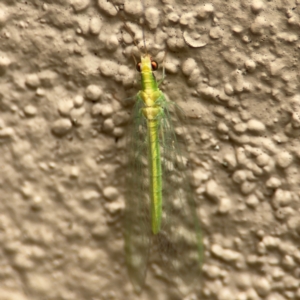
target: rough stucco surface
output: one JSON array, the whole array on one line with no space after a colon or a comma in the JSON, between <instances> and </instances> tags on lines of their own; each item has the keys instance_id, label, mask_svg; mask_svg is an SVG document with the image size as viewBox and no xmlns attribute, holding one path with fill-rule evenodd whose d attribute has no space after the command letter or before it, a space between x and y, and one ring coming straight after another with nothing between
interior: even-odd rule
<instances>
[{"instance_id":1,"label":"rough stucco surface","mask_svg":"<svg viewBox=\"0 0 300 300\"><path fill-rule=\"evenodd\" d=\"M124 161L125 139L132 101L125 101L139 90L132 53L138 56L138 52L123 24L125 19L139 42L142 37L141 21L145 20L145 36L147 47L160 63L167 49L165 64L167 77L160 88L173 100L181 105L191 120L189 130L195 144L190 153L190 162L196 203L204 234L205 261L198 287L185 299L262 300L300 299L300 253L299 246L300 226L299 205L300 121L299 58L300 2L296 0L253 0L207 1L145 0L144 9L139 1L114 1L118 5L124 4L124 12L118 12L107 0L27 0L2 0L0 4L0 145L1 149L0 188L0 300L18 300L170 299L167 281L155 276L150 267L145 291L138 297L134 294L126 272L123 247L122 222L126 171Z\"/></svg>"}]
</instances>

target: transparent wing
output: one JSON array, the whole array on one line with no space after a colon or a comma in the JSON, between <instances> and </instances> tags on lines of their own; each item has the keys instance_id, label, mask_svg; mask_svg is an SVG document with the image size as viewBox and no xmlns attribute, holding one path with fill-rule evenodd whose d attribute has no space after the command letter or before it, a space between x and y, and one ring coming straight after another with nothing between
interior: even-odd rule
<instances>
[{"instance_id":1,"label":"transparent wing","mask_svg":"<svg viewBox=\"0 0 300 300\"><path fill-rule=\"evenodd\" d=\"M151 234L150 219L150 205L148 188L147 151L147 126L145 118L141 114L141 110L143 103L141 99L137 98L134 108L131 132L128 143L128 158L129 158L126 182L126 190L125 223L125 241L126 263L130 278L136 292L140 292L144 285L146 275L148 258L149 254Z\"/></svg>"},{"instance_id":2,"label":"transparent wing","mask_svg":"<svg viewBox=\"0 0 300 300\"><path fill-rule=\"evenodd\" d=\"M130 278L136 291L140 291L143 287L146 275L147 267L149 263L156 266L156 270L160 269L160 278L172 283L181 291L180 287L192 287L199 282L203 252L202 241L199 223L196 213L196 209L190 186L184 154L184 146L176 135L171 118L184 119L182 111L175 103L168 101L162 96L159 104L164 108L164 112L160 119L160 137L163 177L163 211L161 231L157 235L153 235L151 231L151 221L149 191L149 182L147 148L147 126L145 118L141 115L140 110L143 104L141 99L137 99L134 110L132 134L130 140L129 168L127 173L127 188L125 216L125 239L126 261Z\"/></svg>"},{"instance_id":3,"label":"transparent wing","mask_svg":"<svg viewBox=\"0 0 300 300\"><path fill-rule=\"evenodd\" d=\"M201 271L201 267L203 260L203 249L202 238L199 221L197 217L195 204L187 171L186 149L184 141L176 135L173 124L172 117L176 119L176 123L180 123L184 122L185 118L184 114L180 107L173 102L162 99L162 105L164 108L164 114L161 120L161 132L160 136L163 176L163 215L161 231L156 236L152 235L153 247L153 255L151 255L157 263L167 280L175 284L178 289L184 288L187 292L195 287L200 285ZM186 293L181 289L181 293Z\"/></svg>"}]
</instances>

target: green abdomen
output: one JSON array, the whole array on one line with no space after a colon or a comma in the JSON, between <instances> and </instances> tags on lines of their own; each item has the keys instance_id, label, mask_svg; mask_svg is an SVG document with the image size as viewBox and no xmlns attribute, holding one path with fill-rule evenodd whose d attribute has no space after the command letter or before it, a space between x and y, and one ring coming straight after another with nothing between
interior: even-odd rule
<instances>
[{"instance_id":1,"label":"green abdomen","mask_svg":"<svg viewBox=\"0 0 300 300\"><path fill-rule=\"evenodd\" d=\"M159 122L156 118L155 120L147 120L148 134L148 141L149 145L148 150L149 172L150 187L151 207L151 226L153 234L157 234L160 230L161 225L162 207L162 173L161 160L159 140L158 132Z\"/></svg>"}]
</instances>

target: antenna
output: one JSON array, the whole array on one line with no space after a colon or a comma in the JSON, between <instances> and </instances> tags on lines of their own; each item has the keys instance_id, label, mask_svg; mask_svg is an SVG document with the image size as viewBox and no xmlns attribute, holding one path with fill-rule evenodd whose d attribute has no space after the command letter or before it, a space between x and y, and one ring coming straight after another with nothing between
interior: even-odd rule
<instances>
[{"instance_id":1,"label":"antenna","mask_svg":"<svg viewBox=\"0 0 300 300\"><path fill-rule=\"evenodd\" d=\"M124 26L128 32L131 36L135 45L141 53L145 52L143 51L142 50L137 43L136 38L135 40L135 35L128 25L127 26L126 21L124 17L122 16L121 16L123 23ZM144 28L142 25L142 29L144 45L146 53L147 55L147 50L145 42L144 33ZM118 9L118 7L114 4L113 4L115 8L119 13L120 9ZM143 2L142 4L143 8L144 8ZM134 59L136 62L135 58Z\"/></svg>"},{"instance_id":2,"label":"antenna","mask_svg":"<svg viewBox=\"0 0 300 300\"><path fill-rule=\"evenodd\" d=\"M143 21L142 27L143 41L146 54L148 54L148 51L146 46L145 37L144 27L145 21L145 17L144 19L144 23ZM141 0L141 3L143 8L143 12L145 13L145 9L144 2L145 1Z\"/></svg>"}]
</instances>

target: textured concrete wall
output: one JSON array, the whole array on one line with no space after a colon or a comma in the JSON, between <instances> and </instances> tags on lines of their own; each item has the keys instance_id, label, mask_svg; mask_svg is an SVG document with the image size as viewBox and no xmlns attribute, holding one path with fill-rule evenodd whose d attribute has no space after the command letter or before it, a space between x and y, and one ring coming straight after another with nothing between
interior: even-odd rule
<instances>
[{"instance_id":1,"label":"textured concrete wall","mask_svg":"<svg viewBox=\"0 0 300 300\"><path fill-rule=\"evenodd\" d=\"M127 275L124 256L123 221L126 163L125 138L133 101L127 98L135 95L139 89L132 53L138 58L139 54L131 36L123 25L125 19L139 46L143 47L142 34L143 27L148 51L161 63L167 50L165 64L167 76L161 87L169 98L182 106L191 121L188 130L195 146L191 147L189 162L198 214L202 224L205 248L205 262L199 283L185 299L254 300L264 299L271 300L300 299L300 255L299 246L300 224L299 208L300 116L299 65L300 0L215 0L211 1L189 0L146 0L143 7L139 1L114 1L123 11L118 13L113 5L105 0L2 0L0 4L0 285L0 300L27 300L180 299L169 287L168 281L150 264L145 291L139 296L135 295ZM161 68L156 77L161 77Z\"/></svg>"}]
</instances>

